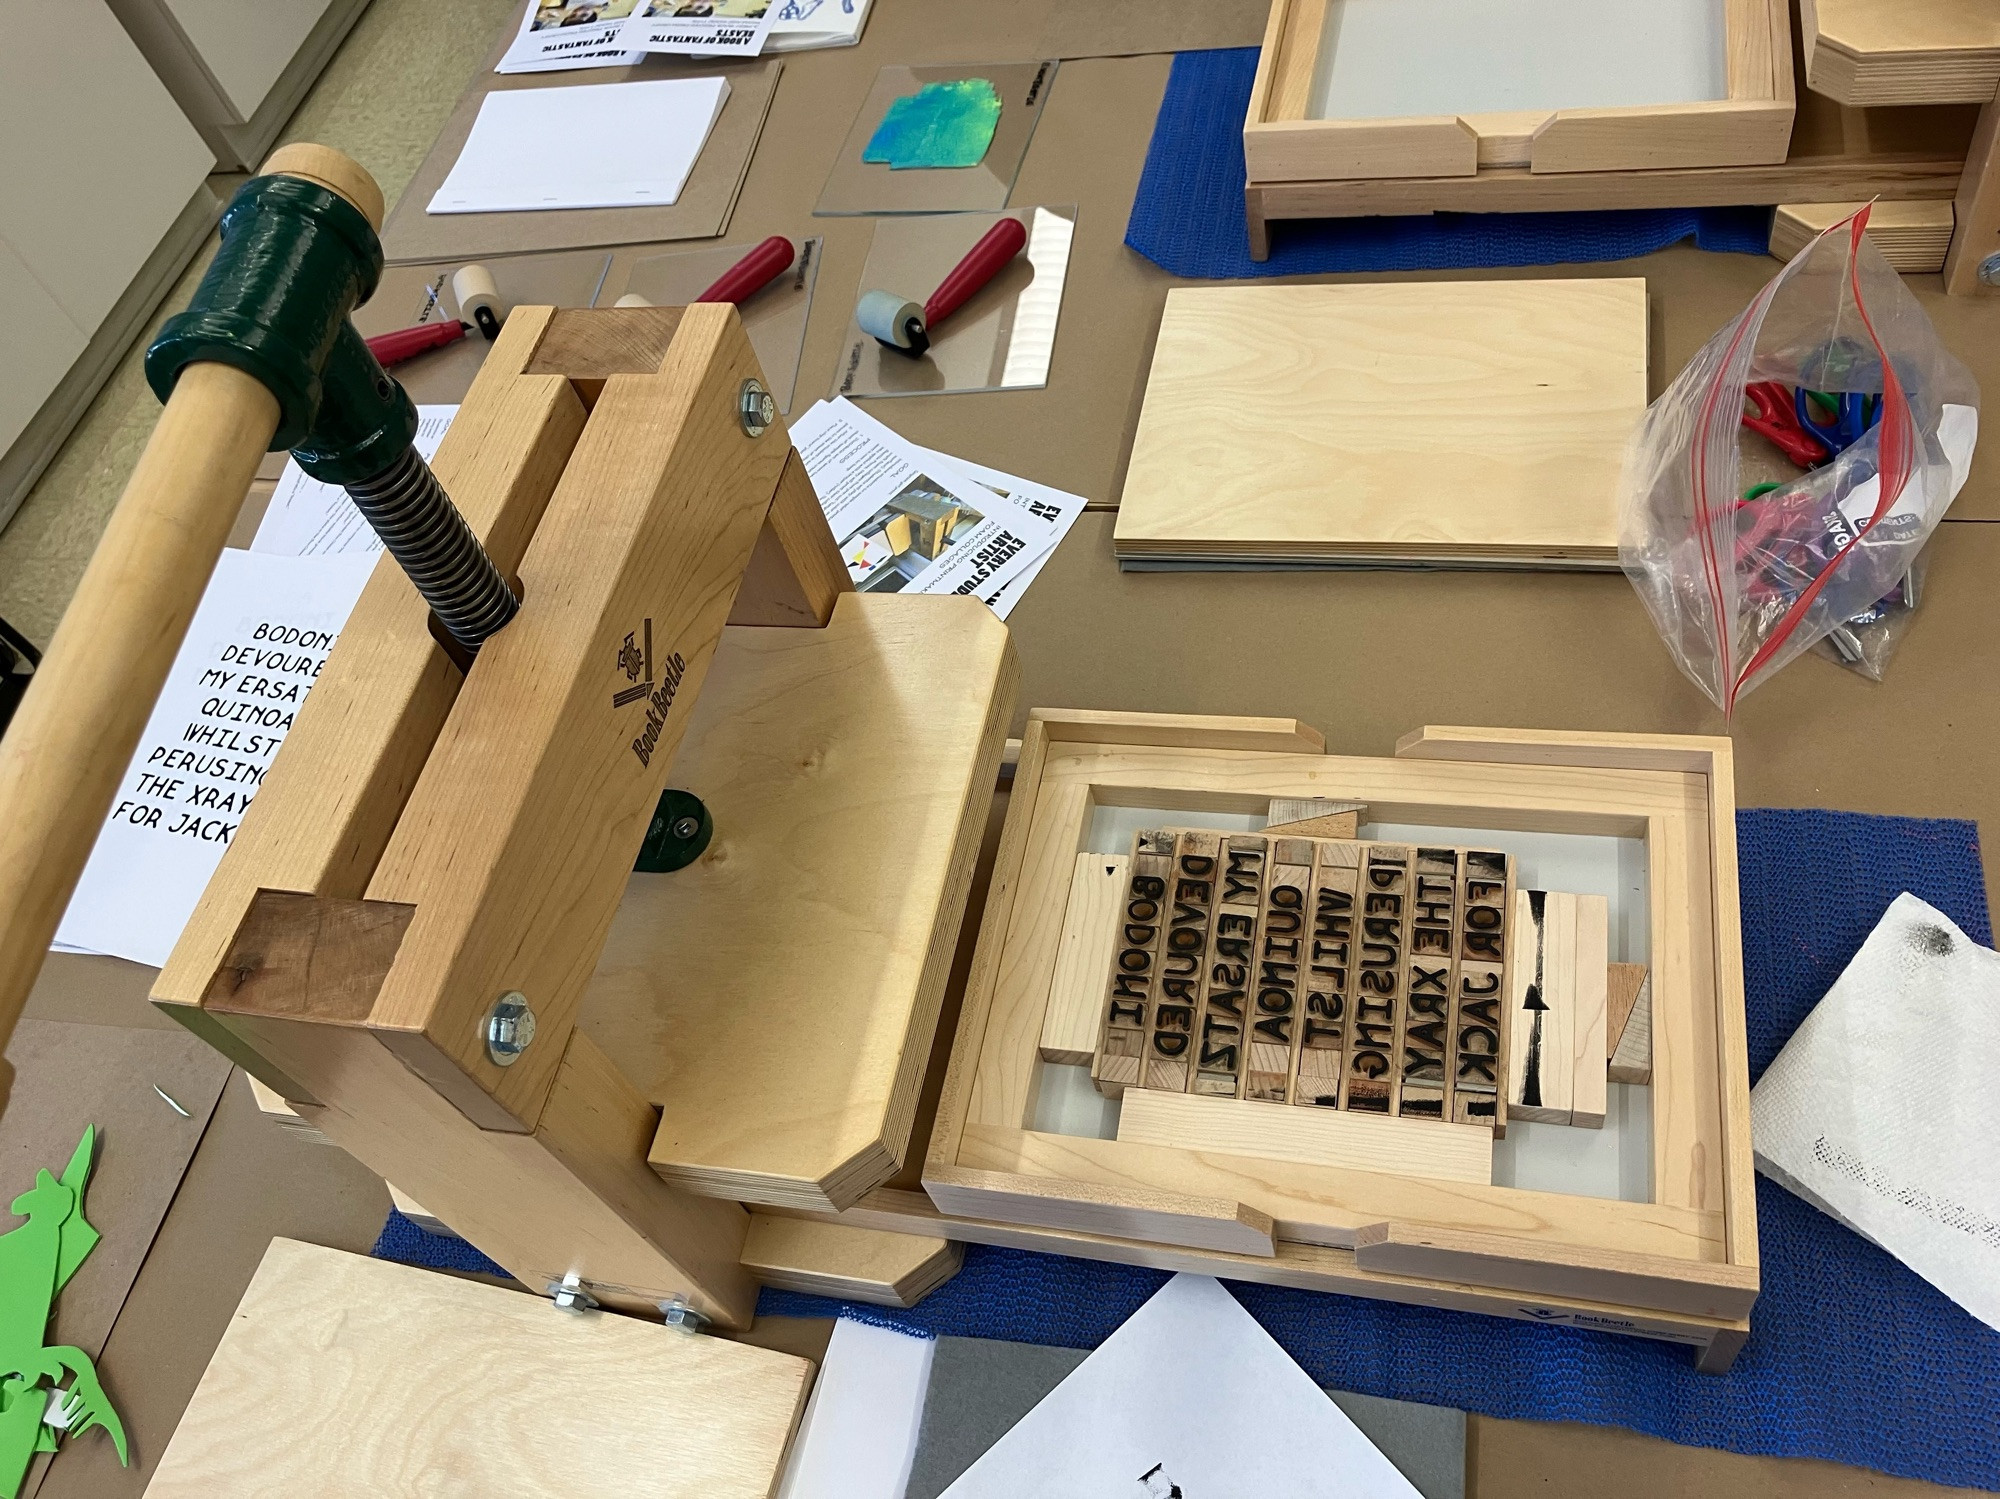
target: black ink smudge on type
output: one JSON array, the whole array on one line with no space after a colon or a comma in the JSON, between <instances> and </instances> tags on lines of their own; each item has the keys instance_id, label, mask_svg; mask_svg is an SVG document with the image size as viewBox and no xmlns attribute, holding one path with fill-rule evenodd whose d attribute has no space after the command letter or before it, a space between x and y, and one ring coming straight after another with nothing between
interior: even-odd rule
<instances>
[{"instance_id":1,"label":"black ink smudge on type","mask_svg":"<svg viewBox=\"0 0 2000 1499\"><path fill-rule=\"evenodd\" d=\"M1907 938L1908 945L1918 954L1927 957L1941 958L1950 956L1956 946L1951 932L1941 925L1933 923L1922 923L1910 929Z\"/></svg>"}]
</instances>

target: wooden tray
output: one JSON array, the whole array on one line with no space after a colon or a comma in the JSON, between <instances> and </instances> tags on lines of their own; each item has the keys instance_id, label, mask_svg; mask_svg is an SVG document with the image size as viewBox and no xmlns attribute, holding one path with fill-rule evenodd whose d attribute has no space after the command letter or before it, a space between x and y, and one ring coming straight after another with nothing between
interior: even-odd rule
<instances>
[{"instance_id":1,"label":"wooden tray","mask_svg":"<svg viewBox=\"0 0 2000 1499\"><path fill-rule=\"evenodd\" d=\"M1309 117L1315 72L1319 68L1328 15L1327 0L1273 0L1244 132L1248 177L1257 182L1350 178L1472 176L1487 168L1523 167L1538 173L1757 165L1784 161L1795 109L1788 0L1724 0L1725 99L1599 108L1532 109L1381 119L1318 119Z\"/></svg>"},{"instance_id":2,"label":"wooden tray","mask_svg":"<svg viewBox=\"0 0 2000 1499\"><path fill-rule=\"evenodd\" d=\"M1394 759L1328 758L1319 735L1291 721L1037 711L1030 716L921 1181L927 1195L879 1189L839 1216L845 1222L1543 1321L1562 1322L1697 1345L1704 1367L1725 1368L1744 1338L1758 1279L1736 882L1732 759L1727 739L1426 728L1404 739ZM1381 821L1644 838L1648 857L1654 1005L1653 1201L1620 1201L1034 1131L1040 1039L1076 857L1099 805L1261 813L1272 796L1361 799Z\"/></svg>"}]
</instances>

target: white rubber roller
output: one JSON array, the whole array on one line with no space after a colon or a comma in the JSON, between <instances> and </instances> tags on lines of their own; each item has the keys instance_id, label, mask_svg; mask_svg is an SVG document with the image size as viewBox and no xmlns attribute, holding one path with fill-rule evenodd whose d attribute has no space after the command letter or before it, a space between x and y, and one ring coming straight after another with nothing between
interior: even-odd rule
<instances>
[{"instance_id":1,"label":"white rubber roller","mask_svg":"<svg viewBox=\"0 0 2000 1499\"><path fill-rule=\"evenodd\" d=\"M650 307L654 305L650 300L636 293L629 292L618 297L613 305L617 308L639 308Z\"/></svg>"},{"instance_id":2,"label":"white rubber roller","mask_svg":"<svg viewBox=\"0 0 2000 1499\"><path fill-rule=\"evenodd\" d=\"M920 351L928 347L929 340L924 327L923 307L887 291L873 290L863 295L857 303L855 315L857 325L866 333L886 345L905 351Z\"/></svg>"},{"instance_id":3,"label":"white rubber roller","mask_svg":"<svg viewBox=\"0 0 2000 1499\"><path fill-rule=\"evenodd\" d=\"M493 275L482 265L474 263L463 266L453 274L451 282L453 295L458 305L460 319L474 324L489 341L497 338L508 309L502 301Z\"/></svg>"}]
</instances>

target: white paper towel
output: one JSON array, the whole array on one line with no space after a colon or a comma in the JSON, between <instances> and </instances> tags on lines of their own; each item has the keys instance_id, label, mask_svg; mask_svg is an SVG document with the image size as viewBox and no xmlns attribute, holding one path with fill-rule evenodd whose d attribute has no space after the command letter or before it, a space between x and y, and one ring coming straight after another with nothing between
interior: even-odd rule
<instances>
[{"instance_id":1,"label":"white paper towel","mask_svg":"<svg viewBox=\"0 0 2000 1499\"><path fill-rule=\"evenodd\" d=\"M1979 946L1929 904L1906 892L1896 899L1840 978L1794 1034L1752 1093L1753 1141L1758 1170L1890 1252L1984 1323L2000 1329L2000 1090L1993 1085L1993 1060L2000 1055L2000 953Z\"/></svg>"}]
</instances>

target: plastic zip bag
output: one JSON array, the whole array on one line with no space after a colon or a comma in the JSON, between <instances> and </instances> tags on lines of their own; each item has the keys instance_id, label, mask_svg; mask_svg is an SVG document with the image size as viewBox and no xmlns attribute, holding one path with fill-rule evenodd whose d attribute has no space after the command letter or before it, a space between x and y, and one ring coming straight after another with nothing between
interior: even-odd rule
<instances>
[{"instance_id":1,"label":"plastic zip bag","mask_svg":"<svg viewBox=\"0 0 2000 1499\"><path fill-rule=\"evenodd\" d=\"M1620 561L1680 668L1729 716L1740 697L1851 618L1867 617L1901 589L1926 541L1966 477L1977 435L1979 392L1971 374L1949 353L1902 280L1865 236L1867 208L1808 243L1734 321L1714 335L1648 410L1628 444L1621 479ZM1754 382L1773 382L1845 405L1867 428L1814 469L1802 470L1767 440L1742 428L1747 389Z\"/></svg>"}]
</instances>

